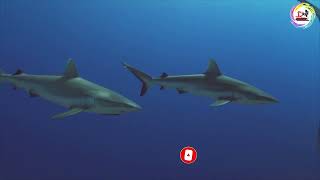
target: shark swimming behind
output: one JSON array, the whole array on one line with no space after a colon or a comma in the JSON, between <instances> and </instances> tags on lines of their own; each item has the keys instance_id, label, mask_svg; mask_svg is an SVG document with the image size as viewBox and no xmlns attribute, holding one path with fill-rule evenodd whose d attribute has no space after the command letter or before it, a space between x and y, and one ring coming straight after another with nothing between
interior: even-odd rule
<instances>
[{"instance_id":1,"label":"shark swimming behind","mask_svg":"<svg viewBox=\"0 0 320 180\"><path fill-rule=\"evenodd\" d=\"M205 73L200 74L184 75L170 76L164 72L159 78L153 78L147 74L123 62L124 67L136 76L142 83L142 87L140 95L143 96L152 85L160 85L161 90L168 88L172 88L176 89L179 94L189 93L197 95L205 96L209 97L215 101L211 106L219 106L227 104L231 102L235 103L246 104L257 104L276 103L279 101L270 95L259 89L249 84L227 76L223 75L218 66L214 60L210 60L208 67Z\"/></svg>"},{"instance_id":2,"label":"shark swimming behind","mask_svg":"<svg viewBox=\"0 0 320 180\"><path fill-rule=\"evenodd\" d=\"M5 74L1 69L0 74L0 83L7 82L13 84L14 88L21 88L26 90L31 97L41 97L44 99L65 107L69 109L68 111L54 116L51 118L56 119L63 118L77 114L81 112L90 112L105 115L119 115L126 112L131 112L140 110L141 108L138 104L113 91L93 83L84 79L79 76L76 66L73 60L69 60L65 71L62 76L40 75L32 75L26 74L19 70L13 74Z\"/></svg>"}]
</instances>

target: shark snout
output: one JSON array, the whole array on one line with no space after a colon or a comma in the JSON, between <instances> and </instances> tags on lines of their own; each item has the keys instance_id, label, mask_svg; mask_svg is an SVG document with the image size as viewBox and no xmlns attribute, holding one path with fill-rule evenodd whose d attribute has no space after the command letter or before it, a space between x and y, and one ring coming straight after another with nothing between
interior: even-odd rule
<instances>
[{"instance_id":1,"label":"shark snout","mask_svg":"<svg viewBox=\"0 0 320 180\"><path fill-rule=\"evenodd\" d=\"M259 100L264 103L278 103L279 102L278 99L275 98L275 97L268 95L262 95L264 96L259 96Z\"/></svg>"},{"instance_id":2,"label":"shark snout","mask_svg":"<svg viewBox=\"0 0 320 180\"><path fill-rule=\"evenodd\" d=\"M132 111L138 111L142 109L142 107L134 102L130 101L132 102L127 102L126 104L126 108L130 109Z\"/></svg>"},{"instance_id":3,"label":"shark snout","mask_svg":"<svg viewBox=\"0 0 320 180\"><path fill-rule=\"evenodd\" d=\"M267 101L268 101L272 103L279 103L279 100L273 97L266 97Z\"/></svg>"}]
</instances>

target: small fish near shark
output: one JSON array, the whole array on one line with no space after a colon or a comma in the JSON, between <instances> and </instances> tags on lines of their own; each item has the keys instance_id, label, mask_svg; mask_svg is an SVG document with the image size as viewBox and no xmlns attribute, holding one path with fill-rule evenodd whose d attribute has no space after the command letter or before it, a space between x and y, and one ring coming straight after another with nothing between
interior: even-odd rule
<instances>
[{"instance_id":1,"label":"small fish near shark","mask_svg":"<svg viewBox=\"0 0 320 180\"><path fill-rule=\"evenodd\" d=\"M69 59L66 70L63 75L59 76L45 75L34 75L26 74L21 70L17 70L17 72L13 74L5 74L4 71L0 71L0 82L7 82L14 85L14 89L20 88L24 89L29 93L30 97L40 97L56 104L69 108L69 111L53 116L52 119L59 119L74 115L83 112L89 112L104 115L119 115L123 113L137 111L141 109L139 105L123 96L111 90L98 85L84 79L79 76L76 66L73 60Z\"/></svg>"},{"instance_id":2,"label":"small fish near shark","mask_svg":"<svg viewBox=\"0 0 320 180\"><path fill-rule=\"evenodd\" d=\"M159 78L154 78L143 72L134 67L130 66L129 64L123 63L123 66L128 70L142 82L142 86L140 95L142 96L146 94L147 90L153 85L160 85L161 90L168 88L172 88L176 89L179 94L189 93L197 95L209 97L215 101L211 106L215 107L224 105L233 102L233 103L248 104L262 104L277 103L278 101L277 99L261 90L249 84L233 78L223 75L219 68L217 64L214 60L210 60L208 67L205 73L199 74L184 75L170 76L167 73L163 73Z\"/></svg>"}]
</instances>

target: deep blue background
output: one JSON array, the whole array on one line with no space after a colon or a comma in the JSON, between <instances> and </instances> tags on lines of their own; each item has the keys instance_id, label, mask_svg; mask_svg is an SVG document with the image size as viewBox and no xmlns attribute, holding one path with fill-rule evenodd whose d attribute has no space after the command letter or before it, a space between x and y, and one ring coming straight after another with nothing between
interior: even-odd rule
<instances>
[{"instance_id":1,"label":"deep blue background","mask_svg":"<svg viewBox=\"0 0 320 180\"><path fill-rule=\"evenodd\" d=\"M0 67L10 73L21 67L26 73L41 74L62 74L68 57L74 58L82 77L119 92L145 107L141 112L126 114L119 117L107 117L85 113L60 121L51 121L49 117L66 109L36 98L31 100L24 91L12 91L9 85L0 85L0 180L55 180L92 179L96 180L109 179L194 179L239 180L320 180L319 153L316 149L316 132L320 115L319 110L319 66L319 21L315 22L309 29L304 30L293 27L289 18L289 9L298 2L291 0L271 0L262 2L255 0L242 1L190 0L82 0L26 1L0 0ZM123 60L155 76L163 72L170 74L180 74L199 73L205 71L209 57L216 59L223 73L252 84L270 93L282 102L274 105L248 106L232 104L213 109L207 106L213 102L209 98L188 95L179 95L173 90L160 91L158 87L152 88L145 97L139 97L140 82L123 68L120 63ZM182 164L179 159L179 151L188 144L197 148L199 154L198 161L190 166Z\"/></svg>"}]
</instances>

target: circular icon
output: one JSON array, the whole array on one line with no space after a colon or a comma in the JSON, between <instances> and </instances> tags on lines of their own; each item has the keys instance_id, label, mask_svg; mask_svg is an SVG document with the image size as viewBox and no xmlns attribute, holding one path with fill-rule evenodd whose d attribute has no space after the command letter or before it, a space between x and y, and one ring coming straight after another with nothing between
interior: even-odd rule
<instances>
[{"instance_id":1,"label":"circular icon","mask_svg":"<svg viewBox=\"0 0 320 180\"><path fill-rule=\"evenodd\" d=\"M307 28L311 26L313 22L316 17L316 13L313 6L307 3L300 3L292 8L290 12L291 22L295 27L300 28Z\"/></svg>"},{"instance_id":2,"label":"circular icon","mask_svg":"<svg viewBox=\"0 0 320 180\"><path fill-rule=\"evenodd\" d=\"M197 151L192 147L191 147L187 146L189 147L184 147L180 152L180 158L183 163L187 164L191 164L195 162L197 158Z\"/></svg>"}]
</instances>

